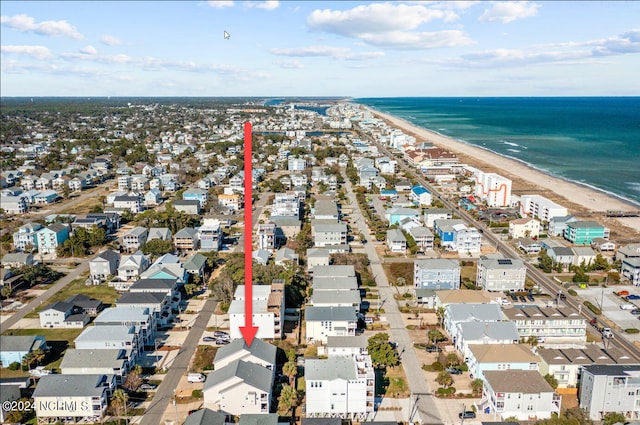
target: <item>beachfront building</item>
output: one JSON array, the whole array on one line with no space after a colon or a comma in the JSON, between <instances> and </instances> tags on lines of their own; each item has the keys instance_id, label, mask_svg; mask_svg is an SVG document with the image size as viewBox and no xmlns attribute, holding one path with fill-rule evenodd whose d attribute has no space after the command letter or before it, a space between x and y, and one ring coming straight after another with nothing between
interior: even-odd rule
<instances>
[{"instance_id":1,"label":"beachfront building","mask_svg":"<svg viewBox=\"0 0 640 425\"><path fill-rule=\"evenodd\" d=\"M630 257L622 260L621 265L621 271L624 276L629 279L632 284L636 286L640 286L640 258L636 257Z\"/></svg>"},{"instance_id":2,"label":"beachfront building","mask_svg":"<svg viewBox=\"0 0 640 425\"><path fill-rule=\"evenodd\" d=\"M513 220L509 222L509 236L514 239L521 238L538 238L540 233L540 222L536 219L526 217L519 219Z\"/></svg>"},{"instance_id":3,"label":"beachfront building","mask_svg":"<svg viewBox=\"0 0 640 425\"><path fill-rule=\"evenodd\" d=\"M521 291L525 289L526 267L524 263L521 259L504 258L501 254L490 254L480 257L477 268L476 286L483 288L489 291Z\"/></svg>"},{"instance_id":4,"label":"beachfront building","mask_svg":"<svg viewBox=\"0 0 640 425\"><path fill-rule=\"evenodd\" d=\"M414 288L440 289L460 289L460 266L457 261L450 259L427 259L423 260L414 260Z\"/></svg>"},{"instance_id":5,"label":"beachfront building","mask_svg":"<svg viewBox=\"0 0 640 425\"><path fill-rule=\"evenodd\" d=\"M607 228L593 221L576 221L568 223L564 233L564 238L574 244L585 245L590 245L595 238L599 238L608 239L611 231Z\"/></svg>"},{"instance_id":6,"label":"beachfront building","mask_svg":"<svg viewBox=\"0 0 640 425\"><path fill-rule=\"evenodd\" d=\"M524 344L474 344L469 346L469 355L467 363L471 379L484 379L484 371L507 370L538 370L540 359L533 353L528 345Z\"/></svg>"},{"instance_id":7,"label":"beachfront building","mask_svg":"<svg viewBox=\"0 0 640 425\"><path fill-rule=\"evenodd\" d=\"M607 413L621 413L630 420L640 420L640 364L633 365L588 365L583 368L579 396L580 408L586 410L590 418L597 421L602 420Z\"/></svg>"},{"instance_id":8,"label":"beachfront building","mask_svg":"<svg viewBox=\"0 0 640 425\"><path fill-rule=\"evenodd\" d=\"M478 169L473 169L473 173L475 178L475 196L485 202L490 207L505 207L510 205L511 199L511 190L512 184L511 180L499 175L495 173L487 173Z\"/></svg>"},{"instance_id":9,"label":"beachfront building","mask_svg":"<svg viewBox=\"0 0 640 425\"><path fill-rule=\"evenodd\" d=\"M575 311L565 308L558 308L524 307L525 308L504 309L505 316L516 324L518 335L521 340L527 340L531 337L535 337L538 342L543 342L547 345L552 344L576 344L583 345L587 342L586 320Z\"/></svg>"},{"instance_id":10,"label":"beachfront building","mask_svg":"<svg viewBox=\"0 0 640 425\"><path fill-rule=\"evenodd\" d=\"M568 215L567 208L560 205L540 195L522 195L520 199L520 214L524 217L535 217L542 221L549 221L555 217L562 217Z\"/></svg>"}]
</instances>

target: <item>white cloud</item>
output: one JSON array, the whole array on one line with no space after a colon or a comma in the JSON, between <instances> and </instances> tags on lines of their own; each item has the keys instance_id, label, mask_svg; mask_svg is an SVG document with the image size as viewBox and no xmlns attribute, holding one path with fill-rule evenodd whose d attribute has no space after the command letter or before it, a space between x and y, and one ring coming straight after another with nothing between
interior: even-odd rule
<instances>
[{"instance_id":1,"label":"white cloud","mask_svg":"<svg viewBox=\"0 0 640 425\"><path fill-rule=\"evenodd\" d=\"M483 14L479 19L482 22L496 22L509 23L519 19L536 16L540 5L526 1L499 1L491 3L491 7L485 10Z\"/></svg>"},{"instance_id":2,"label":"white cloud","mask_svg":"<svg viewBox=\"0 0 640 425\"><path fill-rule=\"evenodd\" d=\"M230 0L208 0L208 5L215 8L219 8L232 7L234 6L234 1Z\"/></svg>"},{"instance_id":3,"label":"white cloud","mask_svg":"<svg viewBox=\"0 0 640 425\"><path fill-rule=\"evenodd\" d=\"M474 41L461 31L455 30L447 30L449 31L431 32L408 32L396 31L383 34L371 34L363 35L362 39L368 43L375 46L405 50L428 49L463 46L474 44Z\"/></svg>"},{"instance_id":4,"label":"white cloud","mask_svg":"<svg viewBox=\"0 0 640 425\"><path fill-rule=\"evenodd\" d=\"M40 60L49 58L52 56L51 52L48 48L43 46L29 45L7 45L3 46L0 46L0 52L5 53L20 55L29 56Z\"/></svg>"},{"instance_id":5,"label":"white cloud","mask_svg":"<svg viewBox=\"0 0 640 425\"><path fill-rule=\"evenodd\" d=\"M40 35L53 36L64 36L79 40L83 39L85 37L77 31L75 27L74 27L64 20L58 21L44 21L36 23L34 18L24 14L20 14L12 17L4 16L0 16L0 23L14 29L23 32L33 32Z\"/></svg>"},{"instance_id":6,"label":"white cloud","mask_svg":"<svg viewBox=\"0 0 640 425\"><path fill-rule=\"evenodd\" d=\"M111 46L118 46L126 44L119 38L111 35L105 34L100 38L100 42L106 45Z\"/></svg>"},{"instance_id":7,"label":"white cloud","mask_svg":"<svg viewBox=\"0 0 640 425\"><path fill-rule=\"evenodd\" d=\"M79 52L87 55L96 55L98 52L96 48L90 45L80 49Z\"/></svg>"},{"instance_id":8,"label":"white cloud","mask_svg":"<svg viewBox=\"0 0 640 425\"><path fill-rule=\"evenodd\" d=\"M292 60L281 61L274 63L277 65L282 68L287 69L304 69L304 65L299 61L294 59Z\"/></svg>"},{"instance_id":9,"label":"white cloud","mask_svg":"<svg viewBox=\"0 0 640 425\"><path fill-rule=\"evenodd\" d=\"M348 48L328 46L307 46L309 47L295 48L273 48L269 50L272 54L280 56L297 57L330 57L334 59L355 61L372 59L384 56L384 52L353 52Z\"/></svg>"},{"instance_id":10,"label":"white cloud","mask_svg":"<svg viewBox=\"0 0 640 425\"><path fill-rule=\"evenodd\" d=\"M252 8L258 8L268 10L273 10L278 8L280 4L279 0L266 0L264 1L248 1L244 3L247 7Z\"/></svg>"}]
</instances>

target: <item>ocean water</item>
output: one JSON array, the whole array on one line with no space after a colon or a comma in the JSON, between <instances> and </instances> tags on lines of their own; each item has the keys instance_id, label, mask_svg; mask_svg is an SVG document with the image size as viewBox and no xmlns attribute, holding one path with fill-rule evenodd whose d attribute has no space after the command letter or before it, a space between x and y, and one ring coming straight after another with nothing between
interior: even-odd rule
<instances>
[{"instance_id":1,"label":"ocean water","mask_svg":"<svg viewBox=\"0 0 640 425\"><path fill-rule=\"evenodd\" d=\"M590 186L628 200L640 205L640 97L549 97L469 98L360 98L352 101L404 119L416 125L524 162L549 174Z\"/></svg>"}]
</instances>

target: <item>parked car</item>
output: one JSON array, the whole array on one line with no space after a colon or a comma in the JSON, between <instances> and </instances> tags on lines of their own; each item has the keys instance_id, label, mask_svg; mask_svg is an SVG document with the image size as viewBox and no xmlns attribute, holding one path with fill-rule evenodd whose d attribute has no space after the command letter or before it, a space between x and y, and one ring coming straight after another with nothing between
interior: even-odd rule
<instances>
[{"instance_id":1,"label":"parked car","mask_svg":"<svg viewBox=\"0 0 640 425\"><path fill-rule=\"evenodd\" d=\"M215 341L215 345L226 345L230 343L231 342L227 339L216 339Z\"/></svg>"},{"instance_id":2,"label":"parked car","mask_svg":"<svg viewBox=\"0 0 640 425\"><path fill-rule=\"evenodd\" d=\"M139 388L140 390L145 391L151 391L156 389L157 387L157 386L152 384L144 383Z\"/></svg>"},{"instance_id":3,"label":"parked car","mask_svg":"<svg viewBox=\"0 0 640 425\"><path fill-rule=\"evenodd\" d=\"M213 336L217 338L229 337L229 334L227 332L221 331L214 331Z\"/></svg>"},{"instance_id":4,"label":"parked car","mask_svg":"<svg viewBox=\"0 0 640 425\"><path fill-rule=\"evenodd\" d=\"M640 296L633 294L631 294L626 297L627 300L640 300Z\"/></svg>"},{"instance_id":5,"label":"parked car","mask_svg":"<svg viewBox=\"0 0 640 425\"><path fill-rule=\"evenodd\" d=\"M619 308L623 310L632 310L636 309L636 306L634 304L628 303L624 303L619 305Z\"/></svg>"},{"instance_id":6,"label":"parked car","mask_svg":"<svg viewBox=\"0 0 640 425\"><path fill-rule=\"evenodd\" d=\"M534 299L533 295L529 294L528 293L527 298L530 302L535 302L535 297Z\"/></svg>"},{"instance_id":7,"label":"parked car","mask_svg":"<svg viewBox=\"0 0 640 425\"><path fill-rule=\"evenodd\" d=\"M526 299L524 296L519 296L519 301L525 303L526 303L527 300Z\"/></svg>"},{"instance_id":8,"label":"parked car","mask_svg":"<svg viewBox=\"0 0 640 425\"><path fill-rule=\"evenodd\" d=\"M511 293L510 296L513 301L516 302L518 301L518 297L515 294Z\"/></svg>"},{"instance_id":9,"label":"parked car","mask_svg":"<svg viewBox=\"0 0 640 425\"><path fill-rule=\"evenodd\" d=\"M476 418L476 413L472 411L466 411L459 413L459 418L462 419L472 419Z\"/></svg>"},{"instance_id":10,"label":"parked car","mask_svg":"<svg viewBox=\"0 0 640 425\"><path fill-rule=\"evenodd\" d=\"M204 336L206 337L203 337L203 341L206 342L212 342L216 341L216 338L208 336Z\"/></svg>"},{"instance_id":11,"label":"parked car","mask_svg":"<svg viewBox=\"0 0 640 425\"><path fill-rule=\"evenodd\" d=\"M462 370L456 367L451 367L446 369L447 372L453 375L460 375L462 374Z\"/></svg>"},{"instance_id":12,"label":"parked car","mask_svg":"<svg viewBox=\"0 0 640 425\"><path fill-rule=\"evenodd\" d=\"M29 370L29 374L35 377L40 377L51 374L51 370L48 370L43 367L45 366L38 366L34 369Z\"/></svg>"},{"instance_id":13,"label":"parked car","mask_svg":"<svg viewBox=\"0 0 640 425\"><path fill-rule=\"evenodd\" d=\"M640 315L640 309L636 309L638 308L631 310L630 313L634 315Z\"/></svg>"},{"instance_id":14,"label":"parked car","mask_svg":"<svg viewBox=\"0 0 640 425\"><path fill-rule=\"evenodd\" d=\"M192 383L205 382L206 378L205 375L198 373L189 373L187 377L187 381L190 383Z\"/></svg>"},{"instance_id":15,"label":"parked car","mask_svg":"<svg viewBox=\"0 0 640 425\"><path fill-rule=\"evenodd\" d=\"M625 290L616 292L613 293L619 296L627 296L629 295L629 291Z\"/></svg>"}]
</instances>

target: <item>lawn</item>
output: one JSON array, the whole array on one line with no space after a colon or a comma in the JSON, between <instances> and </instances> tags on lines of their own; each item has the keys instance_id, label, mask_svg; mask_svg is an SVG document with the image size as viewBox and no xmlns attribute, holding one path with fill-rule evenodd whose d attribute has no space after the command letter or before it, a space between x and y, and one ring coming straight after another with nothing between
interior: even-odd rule
<instances>
[{"instance_id":1,"label":"lawn","mask_svg":"<svg viewBox=\"0 0 640 425\"><path fill-rule=\"evenodd\" d=\"M402 277L405 281L406 286L413 286L414 266L413 262L403 262L401 263L387 263L381 264L389 281L392 285L396 283L398 278Z\"/></svg>"},{"instance_id":2,"label":"lawn","mask_svg":"<svg viewBox=\"0 0 640 425\"><path fill-rule=\"evenodd\" d=\"M461 279L464 280L465 278L473 282L477 281L476 280L477 274L477 267L475 266L464 266L462 267L461 268Z\"/></svg>"},{"instance_id":3,"label":"lawn","mask_svg":"<svg viewBox=\"0 0 640 425\"><path fill-rule=\"evenodd\" d=\"M77 336L81 333L83 329L12 329L5 332L4 335L41 335L45 337L47 345L52 348L42 364L48 369L59 369L63 356L67 348L74 346L73 342Z\"/></svg>"},{"instance_id":4,"label":"lawn","mask_svg":"<svg viewBox=\"0 0 640 425\"><path fill-rule=\"evenodd\" d=\"M199 345L196 351L194 359L191 367L189 372L199 373L205 370L211 370L213 367L213 360L218 349L218 347L216 347L205 345Z\"/></svg>"},{"instance_id":5,"label":"lawn","mask_svg":"<svg viewBox=\"0 0 640 425\"><path fill-rule=\"evenodd\" d=\"M63 301L69 297L78 294L82 294L101 301L108 306L112 306L118 297L118 294L115 288L107 286L106 284L98 285L85 285L86 278L80 278L74 280L60 291L55 294L49 299L48 304L38 307L32 312L25 316L28 318L39 318L38 313L42 308L59 301Z\"/></svg>"},{"instance_id":6,"label":"lawn","mask_svg":"<svg viewBox=\"0 0 640 425\"><path fill-rule=\"evenodd\" d=\"M376 369L375 373L376 375L376 394L383 394L387 397L394 398L404 398L409 397L410 391L404 371L401 365L394 368L387 368L386 370Z\"/></svg>"}]
</instances>

